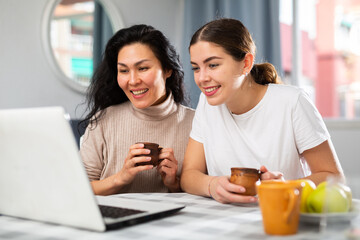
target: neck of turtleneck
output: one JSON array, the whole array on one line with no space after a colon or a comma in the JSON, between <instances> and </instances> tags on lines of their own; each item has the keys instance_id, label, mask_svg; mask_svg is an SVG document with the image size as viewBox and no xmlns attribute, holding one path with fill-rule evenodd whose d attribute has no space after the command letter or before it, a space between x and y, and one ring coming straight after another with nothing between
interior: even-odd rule
<instances>
[{"instance_id":1,"label":"neck of turtleneck","mask_svg":"<svg viewBox=\"0 0 360 240\"><path fill-rule=\"evenodd\" d=\"M129 102L131 112L138 118L139 118L143 120L152 121L150 120L156 121L161 120L176 112L176 111L178 107L174 100L173 99L172 93L170 93L164 102L161 103L157 105L148 107L144 109L139 109L135 107Z\"/></svg>"}]
</instances>

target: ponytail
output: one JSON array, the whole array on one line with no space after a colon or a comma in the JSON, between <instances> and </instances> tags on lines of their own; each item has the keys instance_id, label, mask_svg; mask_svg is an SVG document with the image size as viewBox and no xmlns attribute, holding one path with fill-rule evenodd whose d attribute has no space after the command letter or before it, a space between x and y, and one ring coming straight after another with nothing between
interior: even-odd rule
<instances>
[{"instance_id":1,"label":"ponytail","mask_svg":"<svg viewBox=\"0 0 360 240\"><path fill-rule=\"evenodd\" d=\"M250 73L256 83L263 85L265 85L271 83L279 84L283 82L281 81L280 77L279 77L275 68L272 64L268 63L263 63L259 64L254 64L254 65Z\"/></svg>"}]
</instances>

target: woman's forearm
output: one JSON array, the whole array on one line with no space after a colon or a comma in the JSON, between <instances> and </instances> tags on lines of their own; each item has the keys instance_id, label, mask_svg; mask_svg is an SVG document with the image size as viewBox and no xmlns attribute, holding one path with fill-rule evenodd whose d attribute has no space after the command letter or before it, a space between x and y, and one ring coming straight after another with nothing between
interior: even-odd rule
<instances>
[{"instance_id":1,"label":"woman's forearm","mask_svg":"<svg viewBox=\"0 0 360 240\"><path fill-rule=\"evenodd\" d=\"M115 194L119 193L119 191L124 185L125 184L121 184L115 176L116 175L114 175L107 178L100 180L96 180L91 182L91 184L93 191L95 195L108 195Z\"/></svg>"},{"instance_id":2,"label":"woman's forearm","mask_svg":"<svg viewBox=\"0 0 360 240\"><path fill-rule=\"evenodd\" d=\"M326 181L330 178L328 177L333 177L337 180L343 183L345 183L345 179L344 175L340 172L335 173L333 172L317 172L312 174L305 178L311 180L317 185L324 181Z\"/></svg>"},{"instance_id":3,"label":"woman's forearm","mask_svg":"<svg viewBox=\"0 0 360 240\"><path fill-rule=\"evenodd\" d=\"M307 178L311 180L317 185L322 182L327 180L331 176L337 177L340 182L345 182L345 177L343 171L336 153L332 143L330 140L328 140L311 149L309 149L303 152L302 155L308 164L312 173L312 174L305 178Z\"/></svg>"},{"instance_id":4,"label":"woman's forearm","mask_svg":"<svg viewBox=\"0 0 360 240\"><path fill-rule=\"evenodd\" d=\"M212 177L205 174L199 171L194 169L194 170L184 170L181 176L181 188L186 192L193 194L210 197L210 195L208 189L208 185Z\"/></svg>"}]
</instances>

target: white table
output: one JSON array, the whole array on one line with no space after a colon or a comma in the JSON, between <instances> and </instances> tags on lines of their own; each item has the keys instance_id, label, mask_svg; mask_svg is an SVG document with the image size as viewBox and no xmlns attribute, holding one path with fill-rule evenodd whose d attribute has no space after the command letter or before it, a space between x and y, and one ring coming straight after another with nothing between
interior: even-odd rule
<instances>
[{"instance_id":1,"label":"white table","mask_svg":"<svg viewBox=\"0 0 360 240\"><path fill-rule=\"evenodd\" d=\"M183 193L143 193L141 194L128 194L116 195L123 198L134 199L139 199L160 202L171 202L184 204L187 206L176 214L160 219L128 227L101 233L83 230L62 226L15 218L4 216L0 216L0 239L108 239L154 239L158 240L167 239L323 239L330 240L346 239L346 232L349 228L350 224L332 226L328 228L325 233L319 233L319 226L300 224L299 231L297 234L284 237L266 235L263 230L261 214L259 207L255 204L241 204L237 205L227 204L221 204L212 199ZM352 221L360 227L360 221L359 217Z\"/></svg>"}]
</instances>

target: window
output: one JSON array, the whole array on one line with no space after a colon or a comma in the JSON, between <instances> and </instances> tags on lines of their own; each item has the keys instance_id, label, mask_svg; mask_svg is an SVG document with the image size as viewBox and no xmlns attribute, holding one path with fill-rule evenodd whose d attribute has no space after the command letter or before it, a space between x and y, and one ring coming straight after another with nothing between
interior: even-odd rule
<instances>
[{"instance_id":1,"label":"window","mask_svg":"<svg viewBox=\"0 0 360 240\"><path fill-rule=\"evenodd\" d=\"M57 78L62 81L72 89L82 93L84 93L89 85L94 70L101 59L102 53L109 38L113 35L114 29L119 29L124 27L123 21L112 0L63 0L61 1L49 1L44 12L42 24L42 36L44 52L53 71Z\"/></svg>"},{"instance_id":2,"label":"window","mask_svg":"<svg viewBox=\"0 0 360 240\"><path fill-rule=\"evenodd\" d=\"M54 11L53 17L51 21L51 30L50 35L53 53L61 69L65 74L65 75L79 84L84 86L88 86L93 72L93 42L94 10L95 6L94 1L76 2L62 1L57 6Z\"/></svg>"},{"instance_id":3,"label":"window","mask_svg":"<svg viewBox=\"0 0 360 240\"><path fill-rule=\"evenodd\" d=\"M320 112L324 118L339 118L352 119L360 117L359 109L360 91L360 2L349 0L300 0L291 1L285 0L280 0L280 14L282 55L283 67L285 75L284 80L289 83L294 83L305 89L311 96ZM297 23L299 27L298 29L300 44L300 50L297 55L292 47L294 32ZM299 78L295 82L294 75L294 71L299 71ZM298 18L294 18L292 9L297 13ZM294 64L295 60L299 58L299 64Z\"/></svg>"}]
</instances>

